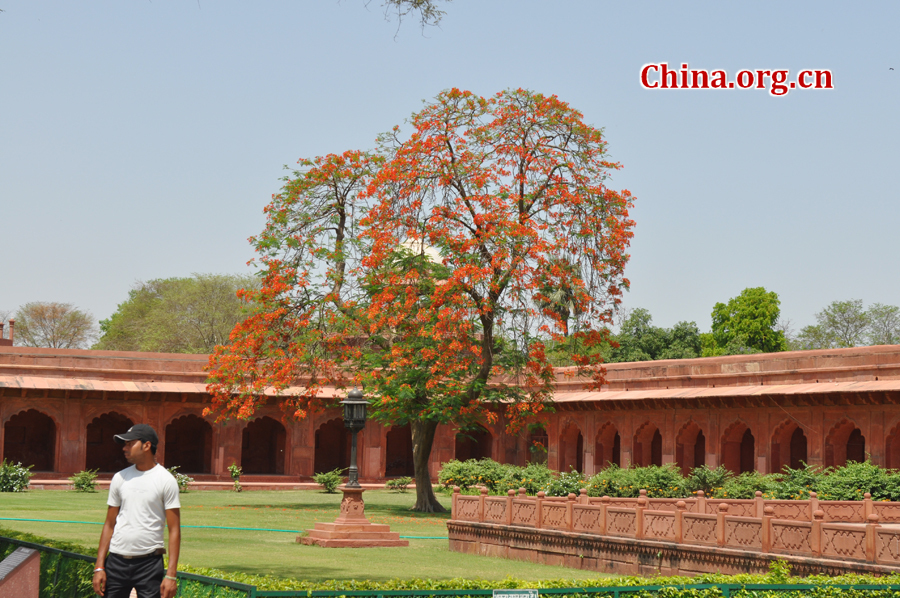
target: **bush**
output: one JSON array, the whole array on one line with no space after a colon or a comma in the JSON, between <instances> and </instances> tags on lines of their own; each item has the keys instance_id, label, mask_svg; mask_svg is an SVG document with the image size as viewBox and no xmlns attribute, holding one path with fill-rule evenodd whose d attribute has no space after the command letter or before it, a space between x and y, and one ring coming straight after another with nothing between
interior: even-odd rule
<instances>
[{"instance_id":1,"label":"bush","mask_svg":"<svg viewBox=\"0 0 900 598\"><path fill-rule=\"evenodd\" d=\"M508 466L506 473L497 486L497 492L504 495L509 489L517 491L520 488L525 488L527 494L534 495L550 482L553 478L555 472L551 471L544 463L531 463L523 467Z\"/></svg>"},{"instance_id":2,"label":"bush","mask_svg":"<svg viewBox=\"0 0 900 598\"><path fill-rule=\"evenodd\" d=\"M812 466L804 463L802 467L795 469L785 466L780 480L773 486L773 498L793 500L809 500L809 493L813 491L819 492L819 486L825 475L831 472L830 468L823 469L818 466ZM858 499L862 499L861 493Z\"/></svg>"},{"instance_id":3,"label":"bush","mask_svg":"<svg viewBox=\"0 0 900 598\"><path fill-rule=\"evenodd\" d=\"M490 459L484 459L478 460L470 459L465 461L452 460L443 464L438 476L438 482L448 489L457 486L464 490L478 486L486 486L490 492L496 492L498 486L510 468L515 466L502 465Z\"/></svg>"},{"instance_id":4,"label":"bush","mask_svg":"<svg viewBox=\"0 0 900 598\"><path fill-rule=\"evenodd\" d=\"M242 487L240 483L239 479L242 474L242 468L235 463L237 462L233 462L228 468L229 471L234 483L233 491L238 492L242 492Z\"/></svg>"},{"instance_id":5,"label":"bush","mask_svg":"<svg viewBox=\"0 0 900 598\"><path fill-rule=\"evenodd\" d=\"M870 493L873 500L887 500L896 501L900 496L900 475L877 466L867 460L861 463L857 462L848 462L845 466L835 469L818 481L817 491L819 500L862 500L866 492Z\"/></svg>"},{"instance_id":6,"label":"bush","mask_svg":"<svg viewBox=\"0 0 900 598\"><path fill-rule=\"evenodd\" d=\"M188 492L189 485L193 483L194 479L185 474L179 473L177 470L179 466L176 465L166 469L172 474L176 481L179 489L179 493L184 493Z\"/></svg>"},{"instance_id":7,"label":"bush","mask_svg":"<svg viewBox=\"0 0 900 598\"><path fill-rule=\"evenodd\" d=\"M541 488L547 496L566 496L571 493L578 495L581 488L587 487L587 481L583 474L573 469L568 472L560 472L557 476L553 477Z\"/></svg>"},{"instance_id":8,"label":"bush","mask_svg":"<svg viewBox=\"0 0 900 598\"><path fill-rule=\"evenodd\" d=\"M401 492L406 492L408 487L413 481L412 477L405 476L407 477L401 477L390 480L385 484L386 489L393 490Z\"/></svg>"},{"instance_id":9,"label":"bush","mask_svg":"<svg viewBox=\"0 0 900 598\"><path fill-rule=\"evenodd\" d=\"M68 479L72 484L75 491L84 492L95 492L97 484L96 479L98 474L98 470L86 470L75 474Z\"/></svg>"},{"instance_id":10,"label":"bush","mask_svg":"<svg viewBox=\"0 0 900 598\"><path fill-rule=\"evenodd\" d=\"M755 497L757 491L762 492L765 498L772 498L778 481L773 475L762 474L756 471L750 471L728 478L725 483L721 488L716 488L713 492L709 493L709 497L718 498L750 499Z\"/></svg>"},{"instance_id":11,"label":"bush","mask_svg":"<svg viewBox=\"0 0 900 598\"><path fill-rule=\"evenodd\" d=\"M338 486L342 483L344 478L343 473L346 468L338 468L329 472L317 473L313 475L313 479L315 482L323 487L326 493L334 493Z\"/></svg>"},{"instance_id":12,"label":"bush","mask_svg":"<svg viewBox=\"0 0 900 598\"><path fill-rule=\"evenodd\" d=\"M0 492L22 492L26 490L30 480L34 474L30 471L33 466L24 466L20 463L15 464L4 459L0 463Z\"/></svg>"},{"instance_id":13,"label":"bush","mask_svg":"<svg viewBox=\"0 0 900 598\"><path fill-rule=\"evenodd\" d=\"M589 496L638 497L641 489L646 489L649 497L660 498L682 498L690 495L687 482L673 464L668 464L663 466L653 466L630 468L622 468L612 465L591 477L588 481L587 486Z\"/></svg>"},{"instance_id":14,"label":"bush","mask_svg":"<svg viewBox=\"0 0 900 598\"><path fill-rule=\"evenodd\" d=\"M691 470L690 474L685 481L688 491L694 493L698 491L702 491L708 496L712 496L717 491L721 491L726 484L735 475L731 471L720 465L713 470L704 464Z\"/></svg>"}]
</instances>

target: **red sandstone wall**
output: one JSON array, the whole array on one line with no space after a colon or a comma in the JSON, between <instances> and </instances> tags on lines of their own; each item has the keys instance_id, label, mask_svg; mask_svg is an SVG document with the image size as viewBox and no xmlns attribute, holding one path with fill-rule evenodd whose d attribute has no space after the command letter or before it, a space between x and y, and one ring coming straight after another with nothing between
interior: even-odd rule
<instances>
[{"instance_id":1,"label":"red sandstone wall","mask_svg":"<svg viewBox=\"0 0 900 598\"><path fill-rule=\"evenodd\" d=\"M778 471L785 458L786 437L799 425L807 437L807 462L814 464L839 463L846 453L846 433L857 427L865 438L865 449L875 463L900 468L900 346L882 347L608 365L609 391L585 394L577 401L560 403L558 412L549 415L547 425L549 441L548 465L559 470L580 461L586 473L593 473L603 462L594 464L600 431L619 432L623 467L650 453L649 434L656 427L661 435L660 462L681 462L693 452L697 429L707 439L703 457L707 465L717 466L734 453L733 437L749 429L754 439L751 465L761 472ZM114 411L136 422L151 423L164 439L166 425L186 414L200 415L208 399L203 391L207 356L35 349L0 346L0 451L4 446L4 428L9 419L24 410L36 409L52 418L57 430L54 462L56 471L67 475L85 468L87 426L95 417ZM299 422L285 421L284 474L297 477L312 475L315 461L315 433L323 424L341 415L337 408ZM242 434L247 422L220 424L212 423L212 474L227 478L227 465L241 460ZM361 436L360 469L363 480L383 479L387 459L386 428L371 420ZM489 454L497 460L524 465L529 455L527 438L505 434L502 423L485 426L491 434ZM431 473L435 477L441 464L455 457L455 430L443 425L438 431L432 453ZM730 387L715 397L681 398L667 394L671 387L704 389ZM577 385L560 369L560 391L573 391ZM258 413L281 421L282 413L271 405ZM642 399L628 402L628 393L636 388ZM165 444L161 445L158 458L165 463ZM614 406L605 398L617 396Z\"/></svg>"}]
</instances>

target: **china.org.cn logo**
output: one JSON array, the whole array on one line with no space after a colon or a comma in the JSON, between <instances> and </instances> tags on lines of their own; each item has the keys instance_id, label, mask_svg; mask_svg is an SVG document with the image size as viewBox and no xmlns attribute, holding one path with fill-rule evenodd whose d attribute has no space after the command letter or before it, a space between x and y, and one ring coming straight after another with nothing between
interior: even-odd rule
<instances>
[{"instance_id":1,"label":"china.org.cn logo","mask_svg":"<svg viewBox=\"0 0 900 598\"><path fill-rule=\"evenodd\" d=\"M800 69L792 79L790 69L747 69L738 71L733 79L729 78L727 71L723 70L690 69L687 63L682 63L680 69L670 69L666 62L644 64L640 72L640 83L646 89L722 89L727 90L736 89L760 89L767 90L771 96L783 96L795 89L808 90L833 89L833 77L830 69Z\"/></svg>"}]
</instances>

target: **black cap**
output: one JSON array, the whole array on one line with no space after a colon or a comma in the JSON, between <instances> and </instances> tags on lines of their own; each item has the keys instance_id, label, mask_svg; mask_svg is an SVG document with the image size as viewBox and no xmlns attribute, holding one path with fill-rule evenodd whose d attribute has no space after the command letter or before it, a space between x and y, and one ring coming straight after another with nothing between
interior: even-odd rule
<instances>
[{"instance_id":1,"label":"black cap","mask_svg":"<svg viewBox=\"0 0 900 598\"><path fill-rule=\"evenodd\" d=\"M127 432L120 434L114 436L115 441L121 445L134 440L140 440L143 442L150 442L152 446L158 445L158 436L152 427L146 424L135 424Z\"/></svg>"}]
</instances>

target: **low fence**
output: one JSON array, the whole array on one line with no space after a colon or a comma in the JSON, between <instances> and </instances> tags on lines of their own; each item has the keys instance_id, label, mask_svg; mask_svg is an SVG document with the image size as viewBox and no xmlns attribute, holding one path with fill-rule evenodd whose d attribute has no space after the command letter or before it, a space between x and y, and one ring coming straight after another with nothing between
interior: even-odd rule
<instances>
[{"instance_id":1,"label":"low fence","mask_svg":"<svg viewBox=\"0 0 900 598\"><path fill-rule=\"evenodd\" d=\"M215 578L180 572L177 598L429 598L453 598L499 596L510 598L517 596L609 596L613 598L636 593L669 598L707 596L755 596L792 594L807 596L821 591L824 596L831 596L836 592L849 592L868 597L894 596L900 592L900 586L884 584L824 585L800 584L691 584L550 588L530 590L501 590L479 589L441 590L430 589L385 591L305 590L271 591L259 590L254 586ZM94 558L89 556L0 536L0 560L20 546L38 550L41 554L40 598L91 598L95 595L91 586Z\"/></svg>"},{"instance_id":2,"label":"low fence","mask_svg":"<svg viewBox=\"0 0 900 598\"><path fill-rule=\"evenodd\" d=\"M21 546L34 549L41 553L40 598L96 598L92 585L94 557L0 536L0 560ZM203 576L178 572L178 598L255 598L258 594L254 586Z\"/></svg>"},{"instance_id":3,"label":"low fence","mask_svg":"<svg viewBox=\"0 0 900 598\"><path fill-rule=\"evenodd\" d=\"M758 554L794 555L807 557L857 561L900 568L900 502L874 502L868 493L863 501L820 501L813 492L809 500L765 500L758 491L756 498L747 500L708 499L700 491L696 498L682 499L649 498L642 489L638 498L588 497L585 490L567 497L526 496L524 489L508 492L507 496L488 496L485 488L478 496L464 495L454 488L451 524L469 522L490 524L496 526L594 535L604 537L659 541L687 546L703 546L742 550Z\"/></svg>"}]
</instances>

